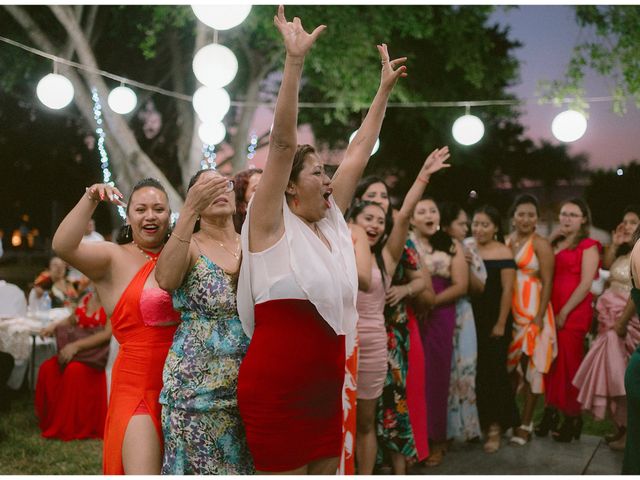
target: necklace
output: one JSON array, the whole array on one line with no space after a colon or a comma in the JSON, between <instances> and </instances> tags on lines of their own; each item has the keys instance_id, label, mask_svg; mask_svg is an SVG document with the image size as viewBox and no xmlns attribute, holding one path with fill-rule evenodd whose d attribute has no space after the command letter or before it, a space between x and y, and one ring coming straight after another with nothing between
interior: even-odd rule
<instances>
[{"instance_id":1,"label":"necklace","mask_svg":"<svg viewBox=\"0 0 640 480\"><path fill-rule=\"evenodd\" d=\"M159 252L157 253L147 251L140 247L136 242L132 241L133 245L135 245L137 248L148 260L153 261L157 261L158 258L160 254Z\"/></svg>"},{"instance_id":2,"label":"necklace","mask_svg":"<svg viewBox=\"0 0 640 480\"><path fill-rule=\"evenodd\" d=\"M224 244L224 243L217 240L213 239L217 244L223 248L235 258L238 260L240 259L240 243L238 242L236 243L236 247L235 252L232 251L227 248ZM237 238L236 236L236 240L237 242Z\"/></svg>"}]
</instances>

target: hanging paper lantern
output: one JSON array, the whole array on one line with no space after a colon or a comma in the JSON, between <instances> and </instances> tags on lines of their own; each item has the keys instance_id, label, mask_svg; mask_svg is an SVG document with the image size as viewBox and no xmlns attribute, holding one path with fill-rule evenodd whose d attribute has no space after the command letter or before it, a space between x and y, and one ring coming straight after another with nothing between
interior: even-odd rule
<instances>
[{"instance_id":1,"label":"hanging paper lantern","mask_svg":"<svg viewBox=\"0 0 640 480\"><path fill-rule=\"evenodd\" d=\"M452 133L455 140L462 145L472 145L481 140L484 134L484 126L482 121L474 115L467 114L457 118L452 127Z\"/></svg>"},{"instance_id":2,"label":"hanging paper lantern","mask_svg":"<svg viewBox=\"0 0 640 480\"><path fill-rule=\"evenodd\" d=\"M134 110L137 104L137 96L133 90L125 86L119 86L112 90L108 96L108 104L112 111L119 114L127 114Z\"/></svg>"},{"instance_id":3,"label":"hanging paper lantern","mask_svg":"<svg viewBox=\"0 0 640 480\"><path fill-rule=\"evenodd\" d=\"M208 26L217 30L228 30L242 23L247 17L251 11L252 5L240 5L193 5L191 6L196 17L203 23Z\"/></svg>"},{"instance_id":4,"label":"hanging paper lantern","mask_svg":"<svg viewBox=\"0 0 640 480\"><path fill-rule=\"evenodd\" d=\"M371 156L373 156L378 150L380 145L380 141L379 138L377 138L372 151L370 155ZM349 138L349 145L355 137L358 131L359 130L357 130L353 132Z\"/></svg>"},{"instance_id":5,"label":"hanging paper lantern","mask_svg":"<svg viewBox=\"0 0 640 480\"><path fill-rule=\"evenodd\" d=\"M46 107L53 109L60 109L65 107L73 100L74 94L74 88L71 82L64 76L57 74L48 74L39 81L37 85L36 92L38 98Z\"/></svg>"},{"instance_id":6,"label":"hanging paper lantern","mask_svg":"<svg viewBox=\"0 0 640 480\"><path fill-rule=\"evenodd\" d=\"M196 77L200 83L211 88L220 88L226 86L235 78L238 68L238 62L233 52L228 48L222 45L216 44L210 44L200 49L193 58L193 70Z\"/></svg>"},{"instance_id":7,"label":"hanging paper lantern","mask_svg":"<svg viewBox=\"0 0 640 480\"><path fill-rule=\"evenodd\" d=\"M587 121L585 117L582 113L572 110L567 110L557 115L552 122L551 128L554 136L559 140L563 142L572 142L577 140L583 136L587 128Z\"/></svg>"},{"instance_id":8,"label":"hanging paper lantern","mask_svg":"<svg viewBox=\"0 0 640 480\"><path fill-rule=\"evenodd\" d=\"M220 122L230 109L231 102L228 92L222 88L214 89L205 86L197 89L193 96L193 107L202 122L207 123Z\"/></svg>"},{"instance_id":9,"label":"hanging paper lantern","mask_svg":"<svg viewBox=\"0 0 640 480\"><path fill-rule=\"evenodd\" d=\"M199 137L204 144L210 145L214 145L218 144L223 141L226 135L226 128L222 122L213 122L211 123L202 123L198 129L198 133Z\"/></svg>"}]
</instances>

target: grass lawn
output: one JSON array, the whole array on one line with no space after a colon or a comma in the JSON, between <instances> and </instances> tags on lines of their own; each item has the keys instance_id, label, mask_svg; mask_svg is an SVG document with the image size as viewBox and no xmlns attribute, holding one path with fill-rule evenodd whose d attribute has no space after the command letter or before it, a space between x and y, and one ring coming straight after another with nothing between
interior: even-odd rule
<instances>
[{"instance_id":1,"label":"grass lawn","mask_svg":"<svg viewBox=\"0 0 640 480\"><path fill-rule=\"evenodd\" d=\"M66 442L41 438L34 409L32 395L27 391L19 391L14 395L10 411L0 412L0 475L61 474L65 475L80 474L102 474L102 440L79 440Z\"/></svg>"}]
</instances>

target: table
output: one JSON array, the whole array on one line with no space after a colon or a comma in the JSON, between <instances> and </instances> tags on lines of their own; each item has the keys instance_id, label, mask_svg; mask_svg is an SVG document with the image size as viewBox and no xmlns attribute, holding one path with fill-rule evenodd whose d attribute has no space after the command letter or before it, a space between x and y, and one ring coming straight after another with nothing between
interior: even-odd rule
<instances>
[{"instance_id":1,"label":"table","mask_svg":"<svg viewBox=\"0 0 640 480\"><path fill-rule=\"evenodd\" d=\"M29 363L31 376L30 381L30 388L35 389L36 351L38 346L42 346L50 351L55 349L55 338L40 338L39 333L42 328L51 322L65 318L71 314L70 310L63 308L56 308L36 316L0 318L0 350L12 355L16 363L14 370L23 368Z\"/></svg>"}]
</instances>

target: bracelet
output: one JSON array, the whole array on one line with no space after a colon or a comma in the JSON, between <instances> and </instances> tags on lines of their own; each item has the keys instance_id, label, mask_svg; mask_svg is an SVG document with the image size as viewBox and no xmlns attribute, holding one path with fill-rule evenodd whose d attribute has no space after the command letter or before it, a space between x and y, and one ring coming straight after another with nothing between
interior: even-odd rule
<instances>
[{"instance_id":1,"label":"bracelet","mask_svg":"<svg viewBox=\"0 0 640 480\"><path fill-rule=\"evenodd\" d=\"M417 179L418 180L426 184L430 183L429 182L429 177L426 178L428 179L425 179L420 176L418 176Z\"/></svg>"},{"instance_id":2,"label":"bracelet","mask_svg":"<svg viewBox=\"0 0 640 480\"><path fill-rule=\"evenodd\" d=\"M410 297L411 297L413 293L411 288L409 284L406 284L407 289L408 293L407 295Z\"/></svg>"},{"instance_id":3,"label":"bracelet","mask_svg":"<svg viewBox=\"0 0 640 480\"><path fill-rule=\"evenodd\" d=\"M190 240L186 240L182 238L174 232L173 233L172 231L171 236L176 238L179 241L183 243L190 244Z\"/></svg>"}]
</instances>

